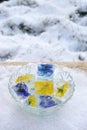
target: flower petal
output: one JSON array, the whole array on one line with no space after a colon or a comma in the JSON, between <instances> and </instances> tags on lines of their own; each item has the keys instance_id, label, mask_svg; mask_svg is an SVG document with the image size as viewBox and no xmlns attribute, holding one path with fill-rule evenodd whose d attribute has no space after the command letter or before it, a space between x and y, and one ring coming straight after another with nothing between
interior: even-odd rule
<instances>
[{"instance_id":1,"label":"flower petal","mask_svg":"<svg viewBox=\"0 0 87 130\"><path fill-rule=\"evenodd\" d=\"M36 107L36 98L33 96L29 96L28 101L29 105L33 106L31 107Z\"/></svg>"},{"instance_id":2,"label":"flower petal","mask_svg":"<svg viewBox=\"0 0 87 130\"><path fill-rule=\"evenodd\" d=\"M51 95L54 91L54 85L52 81L37 81L36 83L35 81L35 86L36 94L47 95Z\"/></svg>"},{"instance_id":3,"label":"flower petal","mask_svg":"<svg viewBox=\"0 0 87 130\"><path fill-rule=\"evenodd\" d=\"M20 76L16 79L16 83L20 82L24 82L29 80L34 76L31 74L25 74L27 75Z\"/></svg>"},{"instance_id":4,"label":"flower petal","mask_svg":"<svg viewBox=\"0 0 87 130\"><path fill-rule=\"evenodd\" d=\"M53 65L49 64L40 64L38 67L38 75L41 76L47 76L48 77L52 75L53 73Z\"/></svg>"},{"instance_id":5,"label":"flower petal","mask_svg":"<svg viewBox=\"0 0 87 130\"><path fill-rule=\"evenodd\" d=\"M41 102L40 101L40 106L44 108L52 107L58 104L56 103L55 102L52 98L51 96L40 96Z\"/></svg>"},{"instance_id":6,"label":"flower petal","mask_svg":"<svg viewBox=\"0 0 87 130\"><path fill-rule=\"evenodd\" d=\"M21 98L25 98L31 94L28 93L28 89L26 84L24 83L19 83L14 86L13 87L13 88L17 95L21 97Z\"/></svg>"},{"instance_id":7,"label":"flower petal","mask_svg":"<svg viewBox=\"0 0 87 130\"><path fill-rule=\"evenodd\" d=\"M69 87L69 83L67 82L66 81L64 85L57 88L56 96L60 96L60 97L64 96Z\"/></svg>"}]
</instances>

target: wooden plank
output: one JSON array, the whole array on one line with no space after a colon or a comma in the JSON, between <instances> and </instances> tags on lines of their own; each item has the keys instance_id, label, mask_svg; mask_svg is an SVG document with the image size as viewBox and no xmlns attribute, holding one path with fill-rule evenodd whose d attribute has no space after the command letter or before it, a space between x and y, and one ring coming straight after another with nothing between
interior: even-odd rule
<instances>
[{"instance_id":1,"label":"wooden plank","mask_svg":"<svg viewBox=\"0 0 87 130\"><path fill-rule=\"evenodd\" d=\"M59 66L63 66L71 68L75 68L80 69L86 72L87 72L87 62L46 62L45 63L58 64ZM44 63L44 62L0 62L0 66L21 66L26 65L30 63Z\"/></svg>"}]
</instances>

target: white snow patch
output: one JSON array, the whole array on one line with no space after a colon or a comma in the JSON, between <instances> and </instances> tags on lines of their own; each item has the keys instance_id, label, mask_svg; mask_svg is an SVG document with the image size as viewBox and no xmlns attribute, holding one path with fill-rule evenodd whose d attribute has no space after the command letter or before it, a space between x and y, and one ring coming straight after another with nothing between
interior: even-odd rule
<instances>
[{"instance_id":1,"label":"white snow patch","mask_svg":"<svg viewBox=\"0 0 87 130\"><path fill-rule=\"evenodd\" d=\"M2 52L3 54L2 48L4 46L4 48L9 54L11 48L15 50L16 50L17 48L18 52L12 55L15 55L4 60L14 61L15 59L21 61L73 61L77 61L82 60L87 61L87 1L85 0L84 1L80 0L81 1L75 0L62 0L64 1L58 0L8 0L10 1L2 2L0 5L0 46L1 44L0 51L0 56ZM84 55L84 58L78 58L82 55Z\"/></svg>"}]
</instances>

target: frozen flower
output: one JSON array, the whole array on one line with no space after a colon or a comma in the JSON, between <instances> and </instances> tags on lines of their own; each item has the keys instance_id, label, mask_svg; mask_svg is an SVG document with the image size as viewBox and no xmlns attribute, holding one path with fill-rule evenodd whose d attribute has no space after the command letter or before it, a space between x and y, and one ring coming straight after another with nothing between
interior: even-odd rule
<instances>
[{"instance_id":1,"label":"frozen flower","mask_svg":"<svg viewBox=\"0 0 87 130\"><path fill-rule=\"evenodd\" d=\"M69 86L68 82L67 82L61 86L57 88L56 95L56 96L60 96L60 97L64 96L64 95L66 92Z\"/></svg>"},{"instance_id":2,"label":"frozen flower","mask_svg":"<svg viewBox=\"0 0 87 130\"><path fill-rule=\"evenodd\" d=\"M52 81L36 81L35 84L35 88L36 94L45 95L51 95L54 91L54 85Z\"/></svg>"},{"instance_id":3,"label":"frozen flower","mask_svg":"<svg viewBox=\"0 0 87 130\"><path fill-rule=\"evenodd\" d=\"M42 64L38 65L38 75L41 76L47 76L48 77L52 75L53 73L53 65L49 64Z\"/></svg>"},{"instance_id":4,"label":"frozen flower","mask_svg":"<svg viewBox=\"0 0 87 130\"><path fill-rule=\"evenodd\" d=\"M35 97L31 95L30 97L29 95L28 101L29 105L33 106L31 107L36 107L36 98Z\"/></svg>"},{"instance_id":5,"label":"frozen flower","mask_svg":"<svg viewBox=\"0 0 87 130\"><path fill-rule=\"evenodd\" d=\"M13 87L13 88L17 95L21 97L21 98L25 98L29 96L31 94L28 93L28 89L26 84L24 83L18 83L18 84Z\"/></svg>"},{"instance_id":6,"label":"frozen flower","mask_svg":"<svg viewBox=\"0 0 87 130\"><path fill-rule=\"evenodd\" d=\"M29 81L33 76L32 74L28 74L20 76L16 79L16 83L21 82Z\"/></svg>"},{"instance_id":7,"label":"frozen flower","mask_svg":"<svg viewBox=\"0 0 87 130\"><path fill-rule=\"evenodd\" d=\"M57 103L55 103L55 102L52 98L51 96L40 96L41 101L40 104L41 107L46 108L51 107L57 105Z\"/></svg>"}]
</instances>

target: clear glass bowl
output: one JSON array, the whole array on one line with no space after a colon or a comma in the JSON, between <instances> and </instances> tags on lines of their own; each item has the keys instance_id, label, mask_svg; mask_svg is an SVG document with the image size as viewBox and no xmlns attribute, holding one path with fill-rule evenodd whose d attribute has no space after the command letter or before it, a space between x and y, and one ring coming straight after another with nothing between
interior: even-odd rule
<instances>
[{"instance_id":1,"label":"clear glass bowl","mask_svg":"<svg viewBox=\"0 0 87 130\"><path fill-rule=\"evenodd\" d=\"M9 80L9 89L10 93L12 96L16 101L20 105L26 110L30 112L31 113L41 115L47 115L62 107L72 96L74 91L74 86L75 86L71 75L67 72L63 71L62 68L55 64L36 64L32 63L22 67L12 75Z\"/></svg>"}]
</instances>

